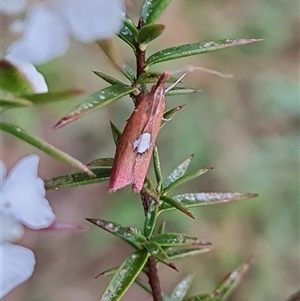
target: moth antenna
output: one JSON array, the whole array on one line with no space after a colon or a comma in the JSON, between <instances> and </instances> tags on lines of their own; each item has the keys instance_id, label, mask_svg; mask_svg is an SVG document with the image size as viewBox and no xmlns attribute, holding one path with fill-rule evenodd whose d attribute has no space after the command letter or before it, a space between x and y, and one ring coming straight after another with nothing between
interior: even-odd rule
<instances>
[{"instance_id":1,"label":"moth antenna","mask_svg":"<svg viewBox=\"0 0 300 301\"><path fill-rule=\"evenodd\" d=\"M172 74L184 72L202 71L208 73L213 74L219 76L223 78L229 78L233 77L233 74L228 74L220 72L216 70L210 69L208 68L195 66L189 65L190 66L186 66L183 68L170 72L168 73Z\"/></svg>"},{"instance_id":2,"label":"moth antenna","mask_svg":"<svg viewBox=\"0 0 300 301\"><path fill-rule=\"evenodd\" d=\"M165 89L165 93L169 91L175 87L186 75L188 73L186 72L175 81L177 82L175 82L171 85Z\"/></svg>"}]
</instances>

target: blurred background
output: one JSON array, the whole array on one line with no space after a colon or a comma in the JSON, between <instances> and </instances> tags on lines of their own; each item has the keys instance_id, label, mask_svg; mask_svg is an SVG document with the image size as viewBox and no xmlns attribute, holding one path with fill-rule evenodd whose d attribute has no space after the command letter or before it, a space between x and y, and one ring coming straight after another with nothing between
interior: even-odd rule
<instances>
[{"instance_id":1,"label":"blurred background","mask_svg":"<svg viewBox=\"0 0 300 301\"><path fill-rule=\"evenodd\" d=\"M262 0L246 1L229 0L225 1L177 0L172 2L158 22L167 25L164 34L148 46L148 55L160 49L181 44L230 38L263 38L263 42L155 65L151 70L172 71L191 65L203 67L234 74L233 78L224 78L198 71L188 74L184 81L186 86L201 89L201 93L188 96L174 96L167 99L167 108L186 103L185 108L161 131L157 141L164 175L168 175L175 166L191 154L195 155L189 170L193 171L203 167L213 166L214 170L177 190L176 192L233 191L260 193L258 198L227 204L193 209L195 221L178 212L167 212L160 216L160 221L167 220L167 230L187 233L214 242L214 250L199 256L176 261L180 273L164 267L159 268L164 293L170 293L178 281L188 274L195 273L195 279L189 295L210 292L225 275L234 269L251 255L255 256L254 264L229 300L234 301L241 300L264 301L285 300L299 288L299 46L299 4L295 1ZM37 263L33 277L5 297L4 301L19 301L98 300L110 278L93 279L97 274L111 267L118 266L130 253L131 249L120 240L85 222L84 217L100 218L143 229L143 212L139 196L131 194L129 187L111 195L107 195L107 182L76 188L48 192L47 196L58 219L79 224L90 229L79 233L27 232L21 243L35 251ZM55 132L50 131L54 124L89 95L108 85L90 71L99 70L126 81L112 66L97 44L85 45L73 40L66 55L38 68L44 75L51 91L72 88L85 89L86 95L61 103L35 108L10 110L1 115L2 120L17 124L86 163L97 158L114 156L114 144L110 133L109 120L122 129L133 108L130 98L126 97ZM10 169L20 158L35 152L41 156L40 177L47 178L74 171L68 166L57 161L2 132L1 157ZM2 51L15 39L7 30L12 18L3 15L1 27ZM121 300L150 300L152 298L134 284ZM135 60L130 48L116 38L125 62L135 69ZM127 14L136 22L142 4L140 0L126 2Z\"/></svg>"}]
</instances>

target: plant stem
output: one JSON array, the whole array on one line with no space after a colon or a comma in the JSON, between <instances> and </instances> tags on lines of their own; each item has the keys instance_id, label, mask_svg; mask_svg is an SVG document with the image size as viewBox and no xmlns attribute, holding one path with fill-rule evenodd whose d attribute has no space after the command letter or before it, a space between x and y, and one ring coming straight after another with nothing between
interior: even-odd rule
<instances>
[{"instance_id":1,"label":"plant stem","mask_svg":"<svg viewBox=\"0 0 300 301\"><path fill-rule=\"evenodd\" d=\"M162 301L162 297L160 284L157 266L156 261L154 257L150 256L148 260L148 264L149 272L148 271L149 283L150 285L152 290L153 300L156 301Z\"/></svg>"},{"instance_id":2,"label":"plant stem","mask_svg":"<svg viewBox=\"0 0 300 301\"><path fill-rule=\"evenodd\" d=\"M152 291L153 299L155 301L162 301L162 295L156 261L154 257L150 256L147 262L149 270L147 274ZM136 64L136 79L144 73L145 61L145 51L140 49L138 44L135 50ZM148 195L141 190L141 198L145 214L145 216L147 212L150 204L150 199ZM142 87L142 92L136 96L136 103L139 102L143 98L145 91L144 92L145 87ZM140 18L137 28L139 29L144 25Z\"/></svg>"}]
</instances>

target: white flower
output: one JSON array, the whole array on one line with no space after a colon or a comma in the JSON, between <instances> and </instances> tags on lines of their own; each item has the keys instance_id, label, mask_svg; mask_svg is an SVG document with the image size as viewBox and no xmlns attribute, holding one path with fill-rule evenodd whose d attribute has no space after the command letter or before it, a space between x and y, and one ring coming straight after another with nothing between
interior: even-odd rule
<instances>
[{"instance_id":1,"label":"white flower","mask_svg":"<svg viewBox=\"0 0 300 301\"><path fill-rule=\"evenodd\" d=\"M16 58L36 64L44 63L52 59L65 53L67 49L69 41L69 35L84 43L88 43L98 39L104 39L110 37L119 31L122 25L122 14L124 10L123 0L45 0L40 2L35 2L28 7L24 27L23 36L9 47L8 52ZM21 12L24 8L24 0L2 0L2 5L1 9L3 13ZM15 2L15 7L12 6Z\"/></svg>"},{"instance_id":2,"label":"white flower","mask_svg":"<svg viewBox=\"0 0 300 301\"><path fill-rule=\"evenodd\" d=\"M31 63L22 61L18 59L17 59L11 55L6 55L5 60L12 64L14 66L20 71L30 84L36 93L44 93L48 92L48 87L46 83L45 79L41 73L36 70L36 69Z\"/></svg>"},{"instance_id":3,"label":"white flower","mask_svg":"<svg viewBox=\"0 0 300 301\"><path fill-rule=\"evenodd\" d=\"M17 286L28 279L33 273L35 262L34 254L31 250L12 243L17 241L22 237L24 232L23 225L35 230L45 228L51 225L55 221L55 216L48 202L45 198L45 190L43 182L37 175L39 157L36 155L31 155L20 160L9 173L6 178L5 166L0 160L0 222L1 226L0 247L0 299Z\"/></svg>"}]
</instances>

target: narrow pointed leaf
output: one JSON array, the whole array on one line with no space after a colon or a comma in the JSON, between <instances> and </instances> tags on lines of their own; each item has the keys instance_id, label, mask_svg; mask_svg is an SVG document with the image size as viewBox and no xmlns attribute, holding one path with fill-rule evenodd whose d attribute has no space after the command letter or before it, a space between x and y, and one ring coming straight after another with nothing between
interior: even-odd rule
<instances>
[{"instance_id":1,"label":"narrow pointed leaf","mask_svg":"<svg viewBox=\"0 0 300 301\"><path fill-rule=\"evenodd\" d=\"M22 94L21 97L30 101L35 105L42 105L57 102L64 101L69 99L83 94L83 91L78 89L73 89L69 90L55 92L51 92L34 94Z\"/></svg>"},{"instance_id":2,"label":"narrow pointed leaf","mask_svg":"<svg viewBox=\"0 0 300 301\"><path fill-rule=\"evenodd\" d=\"M93 168L98 168L96 167L103 168L111 168L113 163L113 158L98 158L100 159L96 159L87 164L88 167Z\"/></svg>"},{"instance_id":3,"label":"narrow pointed leaf","mask_svg":"<svg viewBox=\"0 0 300 301\"><path fill-rule=\"evenodd\" d=\"M153 162L155 174L158 185L159 187L161 184L162 178L162 174L160 162L158 150L156 146L154 146L153 153Z\"/></svg>"},{"instance_id":4,"label":"narrow pointed leaf","mask_svg":"<svg viewBox=\"0 0 300 301\"><path fill-rule=\"evenodd\" d=\"M123 263L120 267L117 273L116 273L106 289L100 300L101 301L119 301L134 281L138 275L141 271L147 260L149 255L147 251L143 250L139 250L129 256Z\"/></svg>"},{"instance_id":5,"label":"narrow pointed leaf","mask_svg":"<svg viewBox=\"0 0 300 301\"><path fill-rule=\"evenodd\" d=\"M191 247L193 248L188 248L176 250L170 249L172 250L167 250L166 252L168 256L171 260L183 258L190 256L195 256L201 254L206 253L212 250L211 248L199 248Z\"/></svg>"},{"instance_id":6,"label":"narrow pointed leaf","mask_svg":"<svg viewBox=\"0 0 300 301\"><path fill-rule=\"evenodd\" d=\"M158 209L158 205L155 201L151 201L148 209L146 213L145 213L144 232L145 237L148 238L152 235L155 225L157 217Z\"/></svg>"},{"instance_id":7,"label":"narrow pointed leaf","mask_svg":"<svg viewBox=\"0 0 300 301\"><path fill-rule=\"evenodd\" d=\"M165 188L164 193L166 194L170 191L176 187L177 187L198 177L204 174L213 169L212 167L207 167L209 168L204 168L192 173L186 175L182 177L177 179L171 183Z\"/></svg>"},{"instance_id":8,"label":"narrow pointed leaf","mask_svg":"<svg viewBox=\"0 0 300 301\"><path fill-rule=\"evenodd\" d=\"M0 129L32 145L51 156L76 168L83 171L85 173L90 176L94 175L83 163L66 153L37 137L28 133L28 132L21 128L13 124L5 123L0 122Z\"/></svg>"},{"instance_id":9,"label":"narrow pointed leaf","mask_svg":"<svg viewBox=\"0 0 300 301\"><path fill-rule=\"evenodd\" d=\"M149 71L142 73L137 80L136 83L140 84L157 83L157 82L161 75L161 72L158 72ZM169 76L166 81L166 83L175 83L177 80L177 78L170 76Z\"/></svg>"},{"instance_id":10,"label":"narrow pointed leaf","mask_svg":"<svg viewBox=\"0 0 300 301\"><path fill-rule=\"evenodd\" d=\"M166 221L163 221L160 225L158 229L157 230L157 234L161 234L165 233L166 223Z\"/></svg>"},{"instance_id":11,"label":"narrow pointed leaf","mask_svg":"<svg viewBox=\"0 0 300 301\"><path fill-rule=\"evenodd\" d=\"M191 297L184 298L183 301L213 301L212 296L211 294L203 294L199 295Z\"/></svg>"},{"instance_id":12,"label":"narrow pointed leaf","mask_svg":"<svg viewBox=\"0 0 300 301\"><path fill-rule=\"evenodd\" d=\"M154 241L150 241L146 243L145 242L144 246L147 250L154 258L160 262L161 262L175 270L178 271L178 270L174 264L168 260L168 257L164 250Z\"/></svg>"},{"instance_id":13,"label":"narrow pointed leaf","mask_svg":"<svg viewBox=\"0 0 300 301\"><path fill-rule=\"evenodd\" d=\"M117 146L119 139L122 133L121 132L111 121L110 124L110 125L113 138L115 145Z\"/></svg>"},{"instance_id":14,"label":"narrow pointed leaf","mask_svg":"<svg viewBox=\"0 0 300 301\"><path fill-rule=\"evenodd\" d=\"M96 279L100 277L110 276L115 274L119 269L121 267L113 267L115 268L111 268L100 273L93 278Z\"/></svg>"},{"instance_id":15,"label":"narrow pointed leaf","mask_svg":"<svg viewBox=\"0 0 300 301\"><path fill-rule=\"evenodd\" d=\"M126 16L124 16L124 19L123 26L119 33L118 32L118 37L124 41L127 44L134 50L136 49L137 45L136 40L135 40L138 33L138 31L131 19L130 19Z\"/></svg>"},{"instance_id":16,"label":"narrow pointed leaf","mask_svg":"<svg viewBox=\"0 0 300 301\"><path fill-rule=\"evenodd\" d=\"M127 65L123 65L123 73L126 78L132 83L136 82L135 81L135 76L134 72L131 68L131 67ZM134 91L137 90L136 88Z\"/></svg>"},{"instance_id":17,"label":"narrow pointed leaf","mask_svg":"<svg viewBox=\"0 0 300 301\"><path fill-rule=\"evenodd\" d=\"M20 72L20 70L6 60L0 60L0 89L2 89L8 92L10 92L14 94L31 94L35 92L33 87L31 85L27 78Z\"/></svg>"},{"instance_id":18,"label":"narrow pointed leaf","mask_svg":"<svg viewBox=\"0 0 300 301\"><path fill-rule=\"evenodd\" d=\"M152 295L152 291L150 286L149 284L144 282L143 280L138 277L135 279L135 283L139 285L142 289L151 295ZM162 301L173 301L170 298L163 293L162 294Z\"/></svg>"},{"instance_id":19,"label":"narrow pointed leaf","mask_svg":"<svg viewBox=\"0 0 300 301\"><path fill-rule=\"evenodd\" d=\"M190 275L181 280L178 284L173 291L171 295L171 300L174 301L180 301L184 298L192 283L194 276L192 275Z\"/></svg>"},{"instance_id":20,"label":"narrow pointed leaf","mask_svg":"<svg viewBox=\"0 0 300 301\"><path fill-rule=\"evenodd\" d=\"M112 85L120 85L127 86L126 84L113 77L110 77L112 76L106 74L99 71L93 71L93 73L108 83Z\"/></svg>"},{"instance_id":21,"label":"narrow pointed leaf","mask_svg":"<svg viewBox=\"0 0 300 301\"><path fill-rule=\"evenodd\" d=\"M145 283L142 279L141 280L138 276L135 280L136 283L144 290L148 293L152 295L152 291L151 288L148 283Z\"/></svg>"},{"instance_id":22,"label":"narrow pointed leaf","mask_svg":"<svg viewBox=\"0 0 300 301\"><path fill-rule=\"evenodd\" d=\"M181 95L185 94L189 94L199 92L201 92L201 90L192 88L176 87L174 87L174 88L168 91L167 91L165 95L168 96Z\"/></svg>"},{"instance_id":23,"label":"narrow pointed leaf","mask_svg":"<svg viewBox=\"0 0 300 301\"><path fill-rule=\"evenodd\" d=\"M60 176L54 177L47 179L44 180L46 190L71 188L80 186L93 184L103 182L108 180L110 176L111 170L111 168L103 167L98 168L92 167L91 168L91 169L94 174L93 178L89 176L85 173L79 172L81 173L73 173L65 174Z\"/></svg>"},{"instance_id":24,"label":"narrow pointed leaf","mask_svg":"<svg viewBox=\"0 0 300 301\"><path fill-rule=\"evenodd\" d=\"M82 103L74 109L68 114L59 121L54 127L54 129L57 129L84 116L101 108L131 93L136 90L136 88L129 86L114 85L103 89L95 93L89 97Z\"/></svg>"},{"instance_id":25,"label":"narrow pointed leaf","mask_svg":"<svg viewBox=\"0 0 300 301\"><path fill-rule=\"evenodd\" d=\"M0 107L3 111L3 109L8 109L24 107L28 107L33 106L33 103L30 101L7 91L5 91L0 88Z\"/></svg>"},{"instance_id":26,"label":"narrow pointed leaf","mask_svg":"<svg viewBox=\"0 0 300 301\"><path fill-rule=\"evenodd\" d=\"M147 240L137 229L130 227L124 227L117 223L112 222L99 219L89 218L85 219L87 220L95 225L108 232L116 236L121 238L125 241L129 243L133 243L135 247L139 245L139 244L143 244L147 242Z\"/></svg>"},{"instance_id":27,"label":"narrow pointed leaf","mask_svg":"<svg viewBox=\"0 0 300 301\"><path fill-rule=\"evenodd\" d=\"M164 180L162 185L164 189L168 187L171 183L175 182L175 181L183 176L186 172L192 160L194 155L192 154L175 168L169 176Z\"/></svg>"},{"instance_id":28,"label":"narrow pointed leaf","mask_svg":"<svg viewBox=\"0 0 300 301\"><path fill-rule=\"evenodd\" d=\"M172 207L174 210L175 208L177 209L190 217L194 219L194 216L190 210L184 205L179 201L176 199L165 196L160 196L160 200L164 201L163 202L160 207L159 210L161 212L165 210L166 210L166 208Z\"/></svg>"},{"instance_id":29,"label":"narrow pointed leaf","mask_svg":"<svg viewBox=\"0 0 300 301\"><path fill-rule=\"evenodd\" d=\"M201 239L199 239L196 237L187 236L187 235L179 233L165 233L163 234L159 234L153 237L151 241L155 241L158 245L166 247L185 246L193 245L202 246L207 246L212 245L211 243L205 240Z\"/></svg>"},{"instance_id":30,"label":"narrow pointed leaf","mask_svg":"<svg viewBox=\"0 0 300 301\"><path fill-rule=\"evenodd\" d=\"M189 208L192 207L207 205L212 205L226 203L243 199L249 198L253 198L258 196L258 194L248 193L229 192L225 193L207 192L200 193L187 193L178 195L171 197L183 205ZM160 208L160 211L164 211L166 210L173 209L173 207L166 203L163 203Z\"/></svg>"},{"instance_id":31,"label":"narrow pointed leaf","mask_svg":"<svg viewBox=\"0 0 300 301\"><path fill-rule=\"evenodd\" d=\"M154 23L160 16L164 11L171 1L172 0L147 0L146 2L145 0L141 10L140 17L142 21L143 25L144 24Z\"/></svg>"},{"instance_id":32,"label":"narrow pointed leaf","mask_svg":"<svg viewBox=\"0 0 300 301\"><path fill-rule=\"evenodd\" d=\"M158 37L162 34L165 28L165 25L159 24L148 24L144 26L139 30L137 38L137 42L141 44L146 44L152 41Z\"/></svg>"},{"instance_id":33,"label":"narrow pointed leaf","mask_svg":"<svg viewBox=\"0 0 300 301\"><path fill-rule=\"evenodd\" d=\"M234 271L227 275L217 287L214 291L212 295L213 295L212 301L223 301L227 300L241 280L246 272L247 272L252 262L253 258L251 256L249 259Z\"/></svg>"},{"instance_id":34,"label":"narrow pointed leaf","mask_svg":"<svg viewBox=\"0 0 300 301\"><path fill-rule=\"evenodd\" d=\"M192 43L164 49L155 53L148 58L146 62L147 67L159 63L180 58L211 52L227 48L232 47L260 42L262 39L225 39L221 40L197 43Z\"/></svg>"},{"instance_id":35,"label":"narrow pointed leaf","mask_svg":"<svg viewBox=\"0 0 300 301\"><path fill-rule=\"evenodd\" d=\"M161 128L168 122L171 121L176 114L178 112L182 109L184 108L185 104L181 105L175 107L171 109L170 109L164 113L161 125L160 129Z\"/></svg>"}]
</instances>

